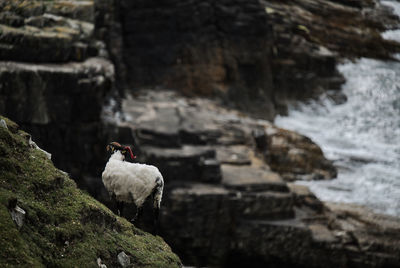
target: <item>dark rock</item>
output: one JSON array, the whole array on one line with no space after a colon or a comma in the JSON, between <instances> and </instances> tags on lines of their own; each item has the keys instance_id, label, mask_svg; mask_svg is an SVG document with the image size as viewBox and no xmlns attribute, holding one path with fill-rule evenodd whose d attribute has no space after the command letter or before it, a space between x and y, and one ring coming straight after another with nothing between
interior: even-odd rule
<instances>
[{"instance_id":1,"label":"dark rock","mask_svg":"<svg viewBox=\"0 0 400 268\"><path fill-rule=\"evenodd\" d=\"M24 20L23 17L19 16L16 14L12 12L8 11L5 11L0 13L0 23L2 24L9 25L13 27L20 27L24 24Z\"/></svg>"},{"instance_id":2,"label":"dark rock","mask_svg":"<svg viewBox=\"0 0 400 268\"><path fill-rule=\"evenodd\" d=\"M1 47L0 54L2 60L12 60L28 62L65 62L70 60L77 61L82 61L87 58L86 54L87 46L84 42L88 42L92 37L93 29L93 24L89 23L65 18L49 14L45 14L40 16L27 18L24 22L26 27L12 27L9 25L0 25L2 34L0 38Z\"/></svg>"},{"instance_id":3,"label":"dark rock","mask_svg":"<svg viewBox=\"0 0 400 268\"><path fill-rule=\"evenodd\" d=\"M145 129L138 129L136 132L136 136L139 143L143 145L147 145L163 147L170 148L179 148L181 145L180 137L179 132L175 129L171 129L171 132L168 132L158 131L151 128L147 128ZM143 126L146 127L148 126Z\"/></svg>"},{"instance_id":4,"label":"dark rock","mask_svg":"<svg viewBox=\"0 0 400 268\"><path fill-rule=\"evenodd\" d=\"M223 177L222 184L229 188L231 188L243 191L250 191L254 192L263 191L269 191L288 192L288 189L286 185L279 175L273 172L266 170L262 168L249 167L245 166L238 166L222 165L222 171Z\"/></svg>"},{"instance_id":5,"label":"dark rock","mask_svg":"<svg viewBox=\"0 0 400 268\"><path fill-rule=\"evenodd\" d=\"M398 43L383 40L378 33L387 28L395 28L399 20L375 1L261 1L254 0L218 1L119 1L113 0L85 1L27 1L17 0L0 3L0 56L3 60L32 62L28 63L0 62L0 112L16 118L24 129L31 130L39 145L53 153L53 161L60 167L83 178L78 184L100 199L107 199L99 175L104 167L105 158L104 145L114 139L133 146L138 160L157 165L165 176L166 185L161 220L162 234L189 265L238 267L295 266L311 267L374 266L399 266L399 226L396 220L378 217L364 211L325 205L304 187L284 182L300 179L330 179L336 176L336 170L317 145L303 136L277 128L268 123L222 107L215 101L194 98L187 99L173 93L160 91L150 92L135 91L120 103L117 93L113 93L117 101L109 116L105 114L103 104L107 94L117 85L122 96L122 79L135 88L154 86L177 89L188 96L198 95L219 97L226 105L238 107L259 117L272 119L277 112L285 113L288 101L315 97L329 90L336 93L344 81L336 69L337 59L360 57L391 58L390 53L399 51ZM114 231L132 230L116 223L112 214L96 209L87 209L81 219L82 227L93 221L97 229L110 228ZM69 184L55 177L44 190L62 191ZM120 250L100 256L110 265L118 265L115 255ZM94 56L111 57L117 68L116 75L110 61L91 58ZM6 121L9 130L14 133L16 128ZM41 192L40 184L34 184L35 191ZM68 242L59 234L63 247ZM29 220L39 222L34 214ZM121 106L124 115L116 114ZM9 170L21 170L18 165Z\"/></svg>"},{"instance_id":6,"label":"dark rock","mask_svg":"<svg viewBox=\"0 0 400 268\"><path fill-rule=\"evenodd\" d=\"M166 199L161 221L162 234L177 254L182 258L183 262L189 265L195 264L199 266L203 266L218 263L220 258L226 254L226 250L229 246L230 237L235 226L229 209L232 205L229 191L220 186L200 184L192 184L187 188L175 188L166 195Z\"/></svg>"},{"instance_id":7,"label":"dark rock","mask_svg":"<svg viewBox=\"0 0 400 268\"><path fill-rule=\"evenodd\" d=\"M112 5L111 17L115 18L114 28L123 38L123 43L119 38L116 46L119 54L123 59L127 70L131 75L125 79L130 87L156 87L177 89L187 95L218 96L229 105L234 106L259 117L271 119L278 113L285 113L289 101L315 98L327 90L339 90L344 81L336 68L337 63L342 57L351 58L357 57L392 58L391 54L400 50L399 44L381 38L378 32L398 27L400 21L390 10L374 1L313 0L304 2L300 1L291 1L283 3L272 1L244 1L232 2L226 1L215 3L211 1L180 3L174 0L167 0L162 3L162 9L159 3L133 4L127 1Z\"/></svg>"},{"instance_id":8,"label":"dark rock","mask_svg":"<svg viewBox=\"0 0 400 268\"><path fill-rule=\"evenodd\" d=\"M211 100L199 99L188 99L171 92L139 91L135 97L128 96L122 105L126 121L119 123L121 127L132 129L132 133L153 121L157 122L160 113L171 111L173 129L177 129L182 137L177 148L166 148L162 140L171 142L170 128L153 126L160 132L158 145L147 146L137 143L137 148L140 152L140 161L156 165L162 173L166 182L160 220L161 234L183 260L186 265L228 267L252 266L257 267L277 266L282 267L340 267L349 263L357 265L399 264L400 260L391 249L382 250L384 239L388 239L383 230L366 234L361 219L355 220L344 213L335 214L304 185L286 184L286 180L302 179L331 179L336 173L336 169L323 155L321 149L309 139L296 133L277 128L264 120L256 120L220 106ZM391 239L387 244L396 248L399 244ZM205 138L212 133L218 133L217 139ZM364 225L373 224L374 219L367 218ZM182 129L191 129L191 134L182 134ZM376 245L368 247L368 241L378 241ZM396 223L393 230L399 230L400 226ZM358 238L364 248L358 248Z\"/></svg>"},{"instance_id":9,"label":"dark rock","mask_svg":"<svg viewBox=\"0 0 400 268\"><path fill-rule=\"evenodd\" d=\"M207 183L218 183L220 182L222 178L220 162L218 160L214 159L202 159L200 164L201 168L201 181Z\"/></svg>"},{"instance_id":10,"label":"dark rock","mask_svg":"<svg viewBox=\"0 0 400 268\"><path fill-rule=\"evenodd\" d=\"M238 192L235 205L234 212L237 218L244 219L249 219L276 220L280 220L294 217L294 203L293 194L288 192L266 191L260 191L254 192L247 189L246 188L246 192Z\"/></svg>"},{"instance_id":11,"label":"dark rock","mask_svg":"<svg viewBox=\"0 0 400 268\"><path fill-rule=\"evenodd\" d=\"M196 182L218 182L221 180L220 163L213 159L215 158L215 151L208 148L192 146L184 146L179 149L163 149L151 147L141 147L142 150L147 163L153 164L159 168L167 182L177 180L182 180Z\"/></svg>"},{"instance_id":12,"label":"dark rock","mask_svg":"<svg viewBox=\"0 0 400 268\"><path fill-rule=\"evenodd\" d=\"M257 129L253 131L253 137L254 137L257 149L261 151L266 151L268 148L267 137L265 131L260 129Z\"/></svg>"},{"instance_id":13,"label":"dark rock","mask_svg":"<svg viewBox=\"0 0 400 268\"><path fill-rule=\"evenodd\" d=\"M237 103L250 102L258 98L268 101L272 82L269 72L269 46L271 35L266 23L263 7L258 1L249 1L241 4L204 2L189 2L183 5L173 0L169 0L162 4L163 8L159 8L159 4L135 5L127 1L122 1L120 9L121 19L116 21L122 25L124 41L123 54L128 72L131 74L127 79L128 84L137 87L152 85L178 89L183 92L190 94L237 96ZM264 116L272 117L264 108ZM251 92L247 92L247 88L252 88ZM262 77L255 74L264 73ZM157 18L152 20L148 17Z\"/></svg>"},{"instance_id":14,"label":"dark rock","mask_svg":"<svg viewBox=\"0 0 400 268\"><path fill-rule=\"evenodd\" d=\"M111 90L114 72L113 67L108 60L97 58L92 58L81 63L51 64L37 64L9 62L0 62L0 84L4 86L0 87L0 99L5 100L5 105L0 107L0 113L7 115L18 121L23 128L31 133L40 147L49 152L56 152L53 156L54 163L60 168L76 175L95 170L100 173L104 162L103 147L108 142L103 132L104 127L100 124L102 105L106 96Z\"/></svg>"},{"instance_id":15,"label":"dark rock","mask_svg":"<svg viewBox=\"0 0 400 268\"><path fill-rule=\"evenodd\" d=\"M307 180L312 180L331 179L337 176L337 171L332 162L326 159L318 146L308 138L294 132L281 129L275 131L271 131L267 138L268 144L268 149L265 153L265 160L270 165L271 169L281 174L285 180L292 181L300 179Z\"/></svg>"},{"instance_id":16,"label":"dark rock","mask_svg":"<svg viewBox=\"0 0 400 268\"><path fill-rule=\"evenodd\" d=\"M12 198L8 200L8 209L10 210L15 209L15 208L17 205L18 199L16 198Z\"/></svg>"}]
</instances>

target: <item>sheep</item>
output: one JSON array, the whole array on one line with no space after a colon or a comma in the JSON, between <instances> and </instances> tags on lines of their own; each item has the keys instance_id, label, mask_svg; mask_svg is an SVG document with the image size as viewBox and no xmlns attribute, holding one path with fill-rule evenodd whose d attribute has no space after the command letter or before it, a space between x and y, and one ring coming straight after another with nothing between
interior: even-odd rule
<instances>
[{"instance_id":1,"label":"sheep","mask_svg":"<svg viewBox=\"0 0 400 268\"><path fill-rule=\"evenodd\" d=\"M119 213L122 213L123 206L123 202L129 203L133 203L137 206L136 214L132 220L133 223L137 221L142 212L142 205L151 194L153 200L153 206L154 218L153 233L156 233L157 227L157 223L163 191L164 183L163 178L157 167L150 165L135 163L124 161L127 153L133 159L135 158L130 147L128 146L122 146L116 142L112 142L105 148L112 154L102 174L102 180L111 197L117 201L117 206Z\"/></svg>"}]
</instances>

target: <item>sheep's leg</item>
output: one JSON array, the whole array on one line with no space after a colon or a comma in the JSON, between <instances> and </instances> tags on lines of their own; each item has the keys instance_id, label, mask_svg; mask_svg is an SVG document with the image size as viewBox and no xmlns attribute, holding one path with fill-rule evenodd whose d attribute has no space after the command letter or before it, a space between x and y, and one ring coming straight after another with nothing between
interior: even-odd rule
<instances>
[{"instance_id":1,"label":"sheep's leg","mask_svg":"<svg viewBox=\"0 0 400 268\"><path fill-rule=\"evenodd\" d=\"M156 235L158 230L158 222L160 207L161 200L163 189L163 183L158 177L156 181L156 186L153 192L153 235Z\"/></svg>"},{"instance_id":2,"label":"sheep's leg","mask_svg":"<svg viewBox=\"0 0 400 268\"><path fill-rule=\"evenodd\" d=\"M160 193L158 189L156 188L153 193L153 229L152 233L153 235L157 235L158 227L158 222L160 206Z\"/></svg>"},{"instance_id":3,"label":"sheep's leg","mask_svg":"<svg viewBox=\"0 0 400 268\"><path fill-rule=\"evenodd\" d=\"M115 202L117 208L117 212L118 216L122 216L124 206L123 202L118 201L115 194L116 193L112 193L111 195L111 199L114 203Z\"/></svg>"},{"instance_id":4,"label":"sheep's leg","mask_svg":"<svg viewBox=\"0 0 400 268\"><path fill-rule=\"evenodd\" d=\"M139 218L142 214L143 210L143 207L141 206L139 207L137 207L136 213L134 217L131 221L133 223L135 223Z\"/></svg>"},{"instance_id":5,"label":"sheep's leg","mask_svg":"<svg viewBox=\"0 0 400 268\"><path fill-rule=\"evenodd\" d=\"M118 212L118 216L122 217L123 215L124 203L122 202L116 201L116 204Z\"/></svg>"},{"instance_id":6,"label":"sheep's leg","mask_svg":"<svg viewBox=\"0 0 400 268\"><path fill-rule=\"evenodd\" d=\"M158 229L158 223L159 211L159 207L155 207L154 209L153 207L153 215L154 219L153 224L153 229L152 233L153 235L157 235Z\"/></svg>"}]
</instances>

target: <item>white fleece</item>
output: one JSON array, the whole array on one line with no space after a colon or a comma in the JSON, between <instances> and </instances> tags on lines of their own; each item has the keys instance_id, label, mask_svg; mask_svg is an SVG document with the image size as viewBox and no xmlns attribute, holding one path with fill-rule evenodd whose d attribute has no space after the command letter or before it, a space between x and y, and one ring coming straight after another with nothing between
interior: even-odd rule
<instances>
[{"instance_id":1,"label":"white fleece","mask_svg":"<svg viewBox=\"0 0 400 268\"><path fill-rule=\"evenodd\" d=\"M115 151L110 158L106 165L105 169L102 174L102 179L104 184L110 195L115 194L117 201L121 201L130 203L134 202L137 207L141 207L149 195L151 195L153 191L155 191L154 202L154 206L160 207L163 189L163 178L160 172L155 166L143 164L133 163L123 161L124 157L120 151Z\"/></svg>"}]
</instances>

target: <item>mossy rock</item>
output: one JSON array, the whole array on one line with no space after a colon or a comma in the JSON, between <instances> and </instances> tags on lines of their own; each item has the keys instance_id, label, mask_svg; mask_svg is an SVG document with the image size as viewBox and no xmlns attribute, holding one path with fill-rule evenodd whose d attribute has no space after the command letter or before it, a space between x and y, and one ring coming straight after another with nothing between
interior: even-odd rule
<instances>
[{"instance_id":1,"label":"mossy rock","mask_svg":"<svg viewBox=\"0 0 400 268\"><path fill-rule=\"evenodd\" d=\"M69 178L67 174L55 168L52 163L42 151L30 147L27 140L28 135L19 129L16 124L0 116L0 119L5 119L9 128L0 127L0 267L98 267L97 262L98 257L108 267L119 267L117 256L122 250L129 256L132 267L180 267L181 263L179 259L161 237L152 235L138 229L126 220L115 215L108 208L77 188L73 180ZM26 211L24 224L19 229L12 219L9 210L9 201L17 199L17 205Z\"/></svg>"}]
</instances>

